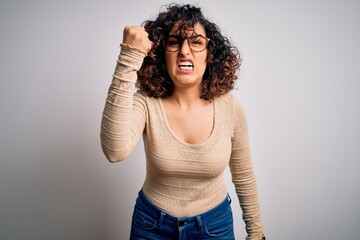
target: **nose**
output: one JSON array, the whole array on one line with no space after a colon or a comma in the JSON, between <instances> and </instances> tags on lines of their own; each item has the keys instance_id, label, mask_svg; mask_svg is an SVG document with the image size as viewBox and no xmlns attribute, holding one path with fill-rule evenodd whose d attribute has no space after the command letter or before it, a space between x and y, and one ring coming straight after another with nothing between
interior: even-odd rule
<instances>
[{"instance_id":1,"label":"nose","mask_svg":"<svg viewBox=\"0 0 360 240\"><path fill-rule=\"evenodd\" d=\"M190 42L186 39L185 39L182 44L180 48L179 54L182 55L186 55L190 54L191 50L189 43Z\"/></svg>"}]
</instances>

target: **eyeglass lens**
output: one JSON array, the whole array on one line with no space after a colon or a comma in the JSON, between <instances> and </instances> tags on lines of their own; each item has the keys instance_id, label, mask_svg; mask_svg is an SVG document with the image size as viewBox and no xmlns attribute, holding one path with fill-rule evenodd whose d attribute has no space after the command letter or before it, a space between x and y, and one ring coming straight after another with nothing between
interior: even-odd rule
<instances>
[{"instance_id":1,"label":"eyeglass lens","mask_svg":"<svg viewBox=\"0 0 360 240\"><path fill-rule=\"evenodd\" d=\"M169 36L165 43L165 48L169 51L175 52L179 50L181 47L184 41L187 41L190 47L193 51L199 52L204 50L207 46L208 39L207 38L202 36L203 35L198 35L194 36L184 39L178 36Z\"/></svg>"}]
</instances>

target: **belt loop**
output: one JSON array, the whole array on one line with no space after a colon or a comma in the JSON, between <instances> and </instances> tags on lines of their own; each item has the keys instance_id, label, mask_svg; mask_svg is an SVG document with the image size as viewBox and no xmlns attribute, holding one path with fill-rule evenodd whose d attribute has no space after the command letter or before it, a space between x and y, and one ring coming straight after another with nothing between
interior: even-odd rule
<instances>
[{"instance_id":1,"label":"belt loop","mask_svg":"<svg viewBox=\"0 0 360 240\"><path fill-rule=\"evenodd\" d=\"M227 193L227 197L230 204L231 204L232 200L229 194L230 193Z\"/></svg>"},{"instance_id":2,"label":"belt loop","mask_svg":"<svg viewBox=\"0 0 360 240\"><path fill-rule=\"evenodd\" d=\"M201 215L196 215L198 216L195 216L197 220L199 228L202 233L203 230L203 226L202 222Z\"/></svg>"},{"instance_id":3,"label":"belt loop","mask_svg":"<svg viewBox=\"0 0 360 240\"><path fill-rule=\"evenodd\" d=\"M163 219L166 214L167 213L165 213L161 211L161 214L159 218L159 222L160 228L162 225Z\"/></svg>"}]
</instances>

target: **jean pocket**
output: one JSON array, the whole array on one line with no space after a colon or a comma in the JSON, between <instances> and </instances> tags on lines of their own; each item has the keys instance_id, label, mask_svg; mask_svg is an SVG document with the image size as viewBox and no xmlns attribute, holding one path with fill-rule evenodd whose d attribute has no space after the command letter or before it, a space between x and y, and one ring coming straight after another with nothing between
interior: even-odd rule
<instances>
[{"instance_id":1,"label":"jean pocket","mask_svg":"<svg viewBox=\"0 0 360 240\"><path fill-rule=\"evenodd\" d=\"M132 219L133 224L134 224L141 228L146 230L150 230L155 228L157 223L157 220L155 219L147 213L145 209L136 205L135 206L134 211Z\"/></svg>"},{"instance_id":2,"label":"jean pocket","mask_svg":"<svg viewBox=\"0 0 360 240\"><path fill-rule=\"evenodd\" d=\"M226 211L215 219L213 219L209 221L205 224L205 231L208 236L213 237L220 237L226 239L233 239L234 234L233 223L232 209L229 207Z\"/></svg>"}]
</instances>

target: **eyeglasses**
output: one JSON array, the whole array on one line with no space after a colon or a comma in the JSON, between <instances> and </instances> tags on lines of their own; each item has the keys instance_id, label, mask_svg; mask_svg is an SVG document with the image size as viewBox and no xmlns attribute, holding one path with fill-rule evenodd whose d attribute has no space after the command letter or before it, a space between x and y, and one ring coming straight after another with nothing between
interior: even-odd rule
<instances>
[{"instance_id":1,"label":"eyeglasses","mask_svg":"<svg viewBox=\"0 0 360 240\"><path fill-rule=\"evenodd\" d=\"M184 41L187 40L188 43L190 48L195 52L201 52L205 50L207 46L210 39L205 37L201 35L197 35L186 38L185 39L179 36L172 35L171 34L165 42L164 41L164 46L168 51L173 52L178 52L181 47Z\"/></svg>"}]
</instances>

